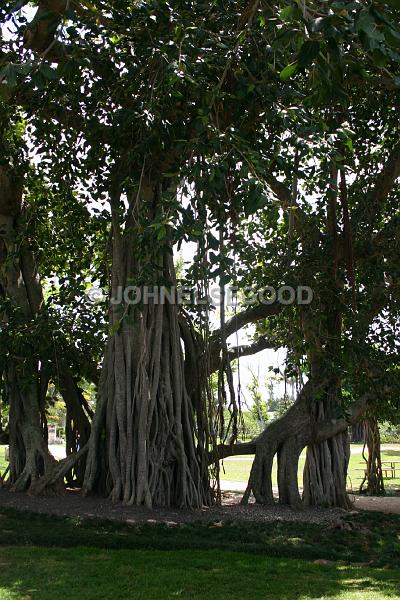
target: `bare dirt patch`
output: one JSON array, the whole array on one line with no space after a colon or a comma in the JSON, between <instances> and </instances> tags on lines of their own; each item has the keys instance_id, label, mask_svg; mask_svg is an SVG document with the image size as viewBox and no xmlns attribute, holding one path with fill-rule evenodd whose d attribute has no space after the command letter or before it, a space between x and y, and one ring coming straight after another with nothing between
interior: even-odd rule
<instances>
[{"instance_id":1,"label":"bare dirt patch","mask_svg":"<svg viewBox=\"0 0 400 600\"><path fill-rule=\"evenodd\" d=\"M377 497L359 496L355 496L355 509L360 510L376 511L381 512L388 514L400 514L400 496L389 497Z\"/></svg>"},{"instance_id":2,"label":"bare dirt patch","mask_svg":"<svg viewBox=\"0 0 400 600\"><path fill-rule=\"evenodd\" d=\"M252 503L246 506L239 505L242 494L233 492L224 492L222 506L218 506L190 511L186 510L162 509L158 508L150 509L135 506L127 507L120 504L113 504L109 499L89 497L82 497L78 491L68 491L64 495L55 497L31 496L21 493L12 493L3 487L0 491L0 507L32 512L77 518L89 518L122 521L132 524L139 523L164 523L170 526L180 523L201 522L213 522L217 526L219 522L236 521L255 521L259 522L276 521L288 521L331 524L341 517L345 511L324 509L309 509L295 510L288 507L276 505L272 506L263 506Z\"/></svg>"},{"instance_id":3,"label":"bare dirt patch","mask_svg":"<svg viewBox=\"0 0 400 600\"><path fill-rule=\"evenodd\" d=\"M277 504L273 506L263 506L252 503L246 506L240 506L241 492L223 492L223 505L190 511L184 510L155 508L151 509L136 506L128 507L112 503L109 499L94 497L84 497L77 491L68 490L64 495L54 497L32 496L22 493L11 493L4 487L0 491L0 507L45 514L75 518L123 521L130 524L143 523L162 523L172 526L182 523L201 522L214 523L217 527L221 522L244 521L266 522L275 521L317 523L331 525L341 519L347 512L341 509L306 508L297 510ZM354 509L359 510L369 510L387 513L400 514L400 497L370 497L352 496L355 500Z\"/></svg>"}]
</instances>

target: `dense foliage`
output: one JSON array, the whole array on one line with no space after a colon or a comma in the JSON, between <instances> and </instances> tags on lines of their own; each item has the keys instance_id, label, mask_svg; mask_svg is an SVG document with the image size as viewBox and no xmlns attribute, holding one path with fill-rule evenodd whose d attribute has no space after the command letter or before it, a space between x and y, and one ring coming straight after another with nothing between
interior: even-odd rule
<instances>
[{"instance_id":1,"label":"dense foliage","mask_svg":"<svg viewBox=\"0 0 400 600\"><path fill-rule=\"evenodd\" d=\"M233 385L231 359L267 348L288 348L286 376L296 378L299 394L296 402L241 452L257 452L246 496L252 491L258 502L272 502L271 468L274 455L278 454L280 502L299 504L297 468L300 451L308 446L304 485L305 503L348 506L345 487L348 456L347 426L361 415L382 409L389 419L399 407L399 210L400 142L398 121L400 41L399 2L263 2L160 2L49 0L1 7L0 94L2 160L0 164L0 257L2 402L10 405L10 479L15 489L40 491L62 485L64 477L92 493L106 493L126 503L197 506L218 500L218 458L239 451L235 445L240 428L240 402ZM183 308L171 303L107 304L121 288L165 285L169 290L176 282L174 255L187 242L196 248L192 263L181 277L204 298L214 283L221 289L220 328L212 331L211 302ZM312 287L314 298L311 305L260 304L238 307L228 319L225 303L227 283L254 290L285 285ZM67 406L67 460L56 465L47 451L46 406L49 384L57 387ZM232 348L228 339L240 329L256 322L254 345ZM107 301L90 305L84 292L95 284L105 290ZM95 416L83 393L82 382L98 386ZM211 389L210 374L217 373L217 391Z\"/></svg>"}]
</instances>

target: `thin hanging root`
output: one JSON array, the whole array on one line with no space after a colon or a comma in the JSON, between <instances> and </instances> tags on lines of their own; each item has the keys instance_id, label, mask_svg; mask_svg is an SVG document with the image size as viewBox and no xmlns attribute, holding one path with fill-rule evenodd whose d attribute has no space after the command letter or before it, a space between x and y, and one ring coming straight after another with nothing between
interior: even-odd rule
<instances>
[{"instance_id":1,"label":"thin hanging root","mask_svg":"<svg viewBox=\"0 0 400 600\"><path fill-rule=\"evenodd\" d=\"M102 378L101 402L92 429L92 436L86 471L84 493L96 492L96 480L99 470L97 449L100 444L102 427L107 429L108 437L104 466L107 470L107 492L115 503L121 501L128 505L171 506L197 508L212 501L208 472L208 457L204 448L196 447L193 407L185 385L184 366L176 306L168 304L148 304L135 314L134 326L123 320L119 329L110 340Z\"/></svg>"},{"instance_id":2,"label":"thin hanging root","mask_svg":"<svg viewBox=\"0 0 400 600\"><path fill-rule=\"evenodd\" d=\"M202 443L208 434L201 417L196 411L203 398L193 403L185 382L185 364L181 343L177 304L168 302L158 303L150 299L142 306L112 305L110 312L110 334L103 366L99 392L99 400L93 422L83 489L84 493L100 492L110 496L113 501L129 505L168 506L195 508L211 504L213 499L209 477L207 444ZM132 227L121 227L121 191L118 183L110 198L113 226L113 249L112 288L126 287L131 279L143 277L142 258L135 255L134 223L140 223L151 215L158 218L163 209L160 202L161 184L150 179L148 173L143 169L138 193L132 203ZM155 286L160 278L176 286L172 253L165 252L165 241L160 250L156 243L146 248L151 256L152 269L157 264L151 277ZM208 371L204 369L197 384L204 390Z\"/></svg>"},{"instance_id":3,"label":"thin hanging root","mask_svg":"<svg viewBox=\"0 0 400 600\"><path fill-rule=\"evenodd\" d=\"M353 309L357 310L356 289L353 246L352 235L352 229L348 201L348 194L346 176L343 166L340 170L340 198L343 215L344 232L345 252L346 263L348 274L348 276L352 292L352 299Z\"/></svg>"},{"instance_id":4,"label":"thin hanging root","mask_svg":"<svg viewBox=\"0 0 400 600\"><path fill-rule=\"evenodd\" d=\"M291 506L297 507L301 505L301 499L298 486L298 465L300 453L303 447L294 436L286 440L281 446L278 451L278 478L279 498L280 504L288 504Z\"/></svg>"},{"instance_id":5,"label":"thin hanging root","mask_svg":"<svg viewBox=\"0 0 400 600\"><path fill-rule=\"evenodd\" d=\"M349 458L348 439L347 430L324 442L308 446L306 462L304 469L304 501L306 505L333 507L350 508L352 505L346 491L346 482L347 466Z\"/></svg>"},{"instance_id":6,"label":"thin hanging root","mask_svg":"<svg viewBox=\"0 0 400 600\"><path fill-rule=\"evenodd\" d=\"M353 423L364 413L368 395L361 399L352 412L350 420L344 419L333 421L325 416L326 406L314 399L317 391L310 379L300 392L296 401L282 417L268 425L256 439L243 445L243 453L249 454L255 451L255 456L246 490L242 500L243 505L247 503L252 492L257 503L274 504L272 489L272 470L274 457L278 452L278 485L280 502L294 506L299 506L299 498L297 477L298 461L302 449L307 446L307 457L304 471L302 504L348 508L353 507L346 492L346 480L347 468L350 455L350 446L347 432L349 424ZM220 446L218 450L220 455L224 457L234 455L236 447ZM317 408L317 415L309 408Z\"/></svg>"},{"instance_id":7,"label":"thin hanging root","mask_svg":"<svg viewBox=\"0 0 400 600\"><path fill-rule=\"evenodd\" d=\"M364 432L364 445L362 455L366 463L366 471L359 489L360 493L366 492L369 495L379 495L384 493L384 484L381 460L380 441L380 436L378 423L376 417L371 417L364 420L363 424ZM368 450L368 457L365 456L365 450L366 446ZM364 491L364 484L367 483L367 487Z\"/></svg>"},{"instance_id":8,"label":"thin hanging root","mask_svg":"<svg viewBox=\"0 0 400 600\"><path fill-rule=\"evenodd\" d=\"M297 207L298 187L298 179L299 157L299 152L298 148L296 148L294 161L294 165L292 178L291 195L291 203L289 207L288 222L288 247L289 267L292 259L292 248L295 226L295 211Z\"/></svg>"},{"instance_id":9,"label":"thin hanging root","mask_svg":"<svg viewBox=\"0 0 400 600\"><path fill-rule=\"evenodd\" d=\"M85 445L80 451L75 454L72 454L57 463L49 472L49 473L35 480L31 485L30 492L36 495L44 495L50 491L55 489L57 493L59 493L65 490L63 481L66 474L73 468L75 464L87 454L88 450L88 445Z\"/></svg>"},{"instance_id":10,"label":"thin hanging root","mask_svg":"<svg viewBox=\"0 0 400 600\"><path fill-rule=\"evenodd\" d=\"M236 442L238 437L238 425L241 414L240 407L240 403L238 404L234 388L233 375L228 349L226 331L226 317L225 312L226 308L225 299L225 287L221 277L220 290L220 330L221 358L220 367L218 375L218 407L220 418L220 436L225 442L231 430L229 443L232 444ZM223 263L225 252L224 229L225 221L223 214L221 214L219 225L219 243L221 258L220 266L222 275L224 266ZM224 409L227 405L230 413L230 418L225 432L224 430ZM231 189L229 178L225 177L225 182L227 199L230 203L230 197ZM229 391L229 404L227 398L225 387L225 378Z\"/></svg>"}]
</instances>

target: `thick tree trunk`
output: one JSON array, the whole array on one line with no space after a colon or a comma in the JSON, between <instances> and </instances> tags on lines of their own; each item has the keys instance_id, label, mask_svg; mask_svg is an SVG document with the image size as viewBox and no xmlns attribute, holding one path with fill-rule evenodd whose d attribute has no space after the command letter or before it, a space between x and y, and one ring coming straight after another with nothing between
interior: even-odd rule
<instances>
[{"instance_id":1,"label":"thick tree trunk","mask_svg":"<svg viewBox=\"0 0 400 600\"><path fill-rule=\"evenodd\" d=\"M39 364L27 347L17 349L6 359L5 376L10 405L9 425L10 445L10 480L14 490L21 491L29 488L52 467L54 460L49 453L43 434L41 395L43 391L40 380ZM22 199L22 184L5 166L0 166L0 294L2 299L10 302L14 311L13 318L17 323L28 322L34 317L38 301L37 280L29 254L17 249L17 241L16 220L21 211ZM2 315L3 325L8 326L9 316L5 310Z\"/></svg>"},{"instance_id":2,"label":"thick tree trunk","mask_svg":"<svg viewBox=\"0 0 400 600\"><path fill-rule=\"evenodd\" d=\"M321 392L316 400L310 408L312 429L317 431L321 422L336 421L342 406L341 390L342 384L340 369L342 358L342 332L343 278L341 270L341 254L338 197L338 167L334 159L330 165L331 175L326 196L326 241L327 263L323 274L320 298L321 312L305 307L302 313L302 324L304 336L308 346L308 357L311 376L319 385ZM347 469L350 453L349 437L347 429L320 443L311 443L308 448L303 477L303 500L306 505L312 505L349 508L351 504L346 492ZM342 210L347 202L347 194L344 183L341 178L342 184L341 190Z\"/></svg>"},{"instance_id":3,"label":"thick tree trunk","mask_svg":"<svg viewBox=\"0 0 400 600\"><path fill-rule=\"evenodd\" d=\"M346 491L347 470L350 454L350 446L348 433L345 431L321 443L310 445L307 449L307 454L303 477L303 500L306 505L349 508L352 506Z\"/></svg>"},{"instance_id":4,"label":"thick tree trunk","mask_svg":"<svg viewBox=\"0 0 400 600\"><path fill-rule=\"evenodd\" d=\"M349 508L351 504L346 491L347 469L350 456L350 443L347 429L320 443L313 443L308 446L303 475L303 500L306 505ZM338 383L333 381L330 389L324 394L322 399L315 402L311 409L312 427L317 429L321 422L337 420L337 411L340 404Z\"/></svg>"},{"instance_id":5,"label":"thick tree trunk","mask_svg":"<svg viewBox=\"0 0 400 600\"><path fill-rule=\"evenodd\" d=\"M347 418L335 419L327 417L315 420L315 408L319 394L309 380L300 393L297 400L281 418L267 425L263 433L251 442L232 446L223 445L218 447L218 453L221 458L237 454L256 454L242 503L247 503L251 492L258 503L273 504L272 472L274 456L278 456L278 482L279 502L296 507L302 502L307 505L340 506L347 508L351 506L346 493L345 483L349 451L349 446L347 433L349 425L359 419L364 412L370 398L368 394L358 400L353 407L351 413ZM298 463L300 452L308 445L307 463L304 474L304 493L301 501L298 485Z\"/></svg>"},{"instance_id":6,"label":"thick tree trunk","mask_svg":"<svg viewBox=\"0 0 400 600\"><path fill-rule=\"evenodd\" d=\"M301 503L301 499L298 486L298 467L299 457L304 446L301 440L301 436L293 436L282 444L278 451L278 479L279 501L282 504L287 504L291 506L299 506Z\"/></svg>"},{"instance_id":7,"label":"thick tree trunk","mask_svg":"<svg viewBox=\"0 0 400 600\"><path fill-rule=\"evenodd\" d=\"M48 451L43 408L43 396L46 392L42 383L42 375L39 368L39 362L34 356L34 351L30 355L29 344L21 348L21 356L7 356L5 375L10 404L9 423L10 469L10 480L13 490L18 491L34 488L36 481L47 473L54 466L55 461ZM13 261L5 260L7 267L3 272L1 285L4 295L14 304L14 308L22 313L16 317L28 321L33 317L32 300L33 294L29 294L26 273L21 273ZM3 259L7 259L7 254L11 249L10 235L3 237L2 249Z\"/></svg>"},{"instance_id":8,"label":"thick tree trunk","mask_svg":"<svg viewBox=\"0 0 400 600\"><path fill-rule=\"evenodd\" d=\"M58 480L53 480L53 475L57 463L48 451L47 438L47 425L45 409L47 389L49 378L48 374L44 374L40 367L41 356L37 346L37 340L29 339L29 330L35 326L36 319L43 309L43 295L33 254L20 239L19 223L22 213L22 181L10 166L2 165L0 169L0 300L3 304L1 315L4 329L13 328L14 340L6 351L4 375L10 408L9 419L10 481L13 490L48 491L60 491L63 487L63 476ZM89 434L79 420L79 409L74 410L75 429L81 425L87 439ZM48 490L43 482L52 480ZM26 327L26 335L21 336L20 331L24 332ZM85 469L82 463L81 470Z\"/></svg>"},{"instance_id":9,"label":"thick tree trunk","mask_svg":"<svg viewBox=\"0 0 400 600\"><path fill-rule=\"evenodd\" d=\"M242 502L247 503L250 493L253 493L257 502L264 504L274 504L274 498L272 484L272 472L274 456L278 455L278 487L280 503L295 506L300 505L301 501L298 485L298 462L301 451L307 444L311 437L309 406L312 396L312 385L309 381L300 393L298 399L281 418L268 425L264 431L257 439L255 443L256 452L247 488Z\"/></svg>"},{"instance_id":10,"label":"thick tree trunk","mask_svg":"<svg viewBox=\"0 0 400 600\"><path fill-rule=\"evenodd\" d=\"M93 416L91 412L87 407L81 391L71 375L64 368L64 372L60 376L60 391L63 397L66 408L66 452L67 456L74 455L88 443L91 429L91 424L89 418ZM83 483L86 464L84 456L75 463L73 469L67 473L66 478L68 485L77 487L81 487Z\"/></svg>"},{"instance_id":11,"label":"thick tree trunk","mask_svg":"<svg viewBox=\"0 0 400 600\"><path fill-rule=\"evenodd\" d=\"M184 361L178 321L178 307L166 298L163 304L149 298L147 303L131 306L124 302L112 305L110 311L110 332L101 377L98 405L92 427L84 486L84 493L107 491L115 502L151 506L199 507L212 501L208 469L208 456L203 444L198 442L204 438L204 432L198 430L199 422L195 423L194 409L185 382ZM113 297L117 296L120 289L125 289L129 282L138 280L141 272L139 266L130 260L134 253L131 227L120 225L114 198L113 243ZM159 265L152 276L155 286L161 281L168 286L176 284L174 267L170 250L164 246L154 258L151 264ZM136 211L157 205L158 185L143 186L140 200L135 198ZM144 255L153 253L155 242L151 239L151 248L142 246L141 251ZM143 217L136 220L143 223Z\"/></svg>"},{"instance_id":12,"label":"thick tree trunk","mask_svg":"<svg viewBox=\"0 0 400 600\"><path fill-rule=\"evenodd\" d=\"M10 393L10 481L13 491L24 491L30 489L34 491L38 480L52 470L56 462L49 452L46 441L43 436L38 393L37 381L28 381L32 376L32 368L27 374L10 361L7 372L8 382ZM25 381L21 386L20 381Z\"/></svg>"},{"instance_id":13,"label":"thick tree trunk","mask_svg":"<svg viewBox=\"0 0 400 600\"><path fill-rule=\"evenodd\" d=\"M351 427L351 442L354 443L362 443L364 439L364 434L363 425L362 421L360 421L356 423Z\"/></svg>"}]
</instances>

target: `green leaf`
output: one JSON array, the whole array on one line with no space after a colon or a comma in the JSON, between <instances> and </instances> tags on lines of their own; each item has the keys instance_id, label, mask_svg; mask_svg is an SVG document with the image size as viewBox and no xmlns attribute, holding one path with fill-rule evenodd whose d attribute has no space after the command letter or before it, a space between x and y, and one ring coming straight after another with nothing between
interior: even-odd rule
<instances>
[{"instance_id":1,"label":"green leaf","mask_svg":"<svg viewBox=\"0 0 400 600\"><path fill-rule=\"evenodd\" d=\"M298 7L296 6L288 6L283 8L282 8L279 14L280 19L285 22L289 22L298 18L301 17L301 13Z\"/></svg>"},{"instance_id":2,"label":"green leaf","mask_svg":"<svg viewBox=\"0 0 400 600\"><path fill-rule=\"evenodd\" d=\"M387 64L389 59L388 58L384 53L377 49L373 49L373 60L375 64L379 67L385 67Z\"/></svg>"},{"instance_id":3,"label":"green leaf","mask_svg":"<svg viewBox=\"0 0 400 600\"><path fill-rule=\"evenodd\" d=\"M28 61L28 62L17 65L15 65L16 71L17 73L22 75L25 76L29 74L32 70L34 67L34 65L32 61Z\"/></svg>"},{"instance_id":4,"label":"green leaf","mask_svg":"<svg viewBox=\"0 0 400 600\"><path fill-rule=\"evenodd\" d=\"M4 67L0 71L0 80L5 84L6 84L8 88L14 88L17 84L17 71L16 66L12 63L10 63Z\"/></svg>"},{"instance_id":5,"label":"green leaf","mask_svg":"<svg viewBox=\"0 0 400 600\"><path fill-rule=\"evenodd\" d=\"M400 46L400 35L397 31L393 30L389 30L385 32L385 36L387 44L392 47L395 48L399 48Z\"/></svg>"},{"instance_id":6,"label":"green leaf","mask_svg":"<svg viewBox=\"0 0 400 600\"><path fill-rule=\"evenodd\" d=\"M320 50L320 46L319 42L315 41L305 41L301 47L299 54L298 61L299 67L304 67L312 63L312 62L318 55Z\"/></svg>"},{"instance_id":7,"label":"green leaf","mask_svg":"<svg viewBox=\"0 0 400 600\"><path fill-rule=\"evenodd\" d=\"M53 80L57 77L56 72L56 71L51 68L47 63L42 63L40 67L40 71L41 73L46 79Z\"/></svg>"},{"instance_id":8,"label":"green leaf","mask_svg":"<svg viewBox=\"0 0 400 600\"><path fill-rule=\"evenodd\" d=\"M319 17L313 21L310 25L312 31L316 33L322 31L327 28L330 24L330 20L326 17Z\"/></svg>"},{"instance_id":9,"label":"green leaf","mask_svg":"<svg viewBox=\"0 0 400 600\"><path fill-rule=\"evenodd\" d=\"M347 138L344 143L346 147L347 147L350 152L353 152L353 143L351 139L352 138Z\"/></svg>"},{"instance_id":10,"label":"green leaf","mask_svg":"<svg viewBox=\"0 0 400 600\"><path fill-rule=\"evenodd\" d=\"M374 17L370 14L368 10L362 10L355 24L355 28L359 35L365 48L371 50L375 48L380 42L384 41L385 37L378 27Z\"/></svg>"},{"instance_id":11,"label":"green leaf","mask_svg":"<svg viewBox=\"0 0 400 600\"><path fill-rule=\"evenodd\" d=\"M10 96L11 95L10 90L7 85L3 84L0 84L0 99L4 101L5 101L9 100Z\"/></svg>"},{"instance_id":12,"label":"green leaf","mask_svg":"<svg viewBox=\"0 0 400 600\"><path fill-rule=\"evenodd\" d=\"M298 66L298 65L297 61L294 62L286 66L280 73L280 80L285 81L291 77L296 73Z\"/></svg>"},{"instance_id":13,"label":"green leaf","mask_svg":"<svg viewBox=\"0 0 400 600\"><path fill-rule=\"evenodd\" d=\"M231 280L231 275L227 274L224 274L220 279L219 284L225 286L223 285L227 285Z\"/></svg>"},{"instance_id":14,"label":"green leaf","mask_svg":"<svg viewBox=\"0 0 400 600\"><path fill-rule=\"evenodd\" d=\"M167 231L165 225L162 224L158 229L157 234L157 240L160 241L166 238L166 235Z\"/></svg>"},{"instance_id":15,"label":"green leaf","mask_svg":"<svg viewBox=\"0 0 400 600\"><path fill-rule=\"evenodd\" d=\"M208 245L211 249L216 250L220 249L219 248L219 242L217 238L210 232L207 236Z\"/></svg>"}]
</instances>

